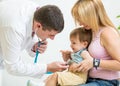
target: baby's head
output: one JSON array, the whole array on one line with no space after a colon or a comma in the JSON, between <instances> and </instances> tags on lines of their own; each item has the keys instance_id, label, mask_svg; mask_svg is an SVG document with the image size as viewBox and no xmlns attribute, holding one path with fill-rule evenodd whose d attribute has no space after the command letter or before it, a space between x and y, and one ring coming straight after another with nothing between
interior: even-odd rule
<instances>
[{"instance_id":1,"label":"baby's head","mask_svg":"<svg viewBox=\"0 0 120 86\"><path fill-rule=\"evenodd\" d=\"M77 27L79 28L75 28L70 34L71 47L74 53L75 52L79 51L79 50L84 48L88 48L89 45L91 41L92 37L92 31L91 30L87 30L83 27Z\"/></svg>"}]
</instances>

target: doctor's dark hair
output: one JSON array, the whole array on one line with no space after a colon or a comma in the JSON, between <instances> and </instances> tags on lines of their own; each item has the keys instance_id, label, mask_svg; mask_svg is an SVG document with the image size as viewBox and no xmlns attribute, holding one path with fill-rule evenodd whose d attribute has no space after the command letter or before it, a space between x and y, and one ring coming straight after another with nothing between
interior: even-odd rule
<instances>
[{"instance_id":1,"label":"doctor's dark hair","mask_svg":"<svg viewBox=\"0 0 120 86\"><path fill-rule=\"evenodd\" d=\"M34 20L40 23L41 23L42 27L43 25L43 30L50 30L48 31L54 30L58 32L61 32L63 30L64 26L64 20L63 15L61 11L57 6L53 5L48 5L44 6L36 10L34 14Z\"/></svg>"},{"instance_id":2,"label":"doctor's dark hair","mask_svg":"<svg viewBox=\"0 0 120 86\"><path fill-rule=\"evenodd\" d=\"M79 28L75 28L70 34L70 38L78 38L80 42L87 42L88 43L87 47L87 49L90 43L91 43L92 37L92 31L91 30L87 30L83 27L77 27Z\"/></svg>"}]
</instances>

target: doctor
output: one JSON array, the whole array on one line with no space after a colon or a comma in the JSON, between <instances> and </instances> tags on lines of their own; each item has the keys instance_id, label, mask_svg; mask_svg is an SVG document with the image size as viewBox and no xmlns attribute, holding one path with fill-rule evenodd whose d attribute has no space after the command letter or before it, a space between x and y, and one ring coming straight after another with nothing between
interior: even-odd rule
<instances>
[{"instance_id":1,"label":"doctor","mask_svg":"<svg viewBox=\"0 0 120 86\"><path fill-rule=\"evenodd\" d=\"M29 0L8 0L4 1L1 1L0 4L0 59L3 60L5 68L6 68L8 72L14 75L27 76L35 77L39 78L45 73L48 71L50 71L52 72L65 70L68 66L64 65L67 63L61 62L53 62L49 64L36 64L30 63L28 64L21 59L26 57L21 57L21 54L23 50L27 50L31 56L35 57L35 53L36 49L38 49L40 53L44 53L47 47L47 43L46 39L50 39L53 40L55 36L63 30L64 26L64 21L63 16L59 8L54 5L47 5L40 8L37 7L39 6ZM38 40L39 37L44 43L44 44L39 47L37 46ZM36 39L37 36L37 41Z\"/></svg>"}]
</instances>

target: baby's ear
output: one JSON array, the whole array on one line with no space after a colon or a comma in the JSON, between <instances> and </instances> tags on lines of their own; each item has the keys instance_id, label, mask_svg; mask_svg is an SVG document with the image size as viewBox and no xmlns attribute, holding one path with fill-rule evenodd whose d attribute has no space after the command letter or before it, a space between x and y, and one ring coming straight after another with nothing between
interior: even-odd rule
<instances>
[{"instance_id":1,"label":"baby's ear","mask_svg":"<svg viewBox=\"0 0 120 86\"><path fill-rule=\"evenodd\" d=\"M88 42L86 41L83 42L83 43L85 47L84 47L85 49L88 45Z\"/></svg>"}]
</instances>

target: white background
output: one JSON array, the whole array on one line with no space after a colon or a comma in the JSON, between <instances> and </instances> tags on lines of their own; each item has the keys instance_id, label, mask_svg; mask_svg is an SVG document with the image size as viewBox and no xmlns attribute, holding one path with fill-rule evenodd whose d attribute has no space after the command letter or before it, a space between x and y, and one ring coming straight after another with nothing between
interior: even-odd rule
<instances>
[{"instance_id":1,"label":"white background","mask_svg":"<svg viewBox=\"0 0 120 86\"><path fill-rule=\"evenodd\" d=\"M59 51L62 50L70 49L69 43L70 45L69 38L69 33L72 29L76 28L75 27L74 21L71 15L71 9L73 5L77 0L34 0L35 2L40 4L40 6L42 6L48 4L54 4L58 6L62 11L64 16L65 22L65 26L63 32L62 32L55 37L54 41L48 40L48 46L47 50L43 55L39 55L39 61L37 62L42 63L48 63L54 61L62 61L61 55ZM38 82L44 78L45 77L44 75L42 79L35 79L28 77L22 77L9 75L5 70L0 70L0 86L26 86L26 84L28 80L32 80ZM112 20L116 27L120 24L120 19L117 19L116 17L119 13L120 15L120 4L119 6L120 1L118 0L102 0L106 10L111 20ZM33 62L34 59L28 56L26 52L24 50L23 55L25 60L29 62ZM3 0L0 0L1 1Z\"/></svg>"}]
</instances>

